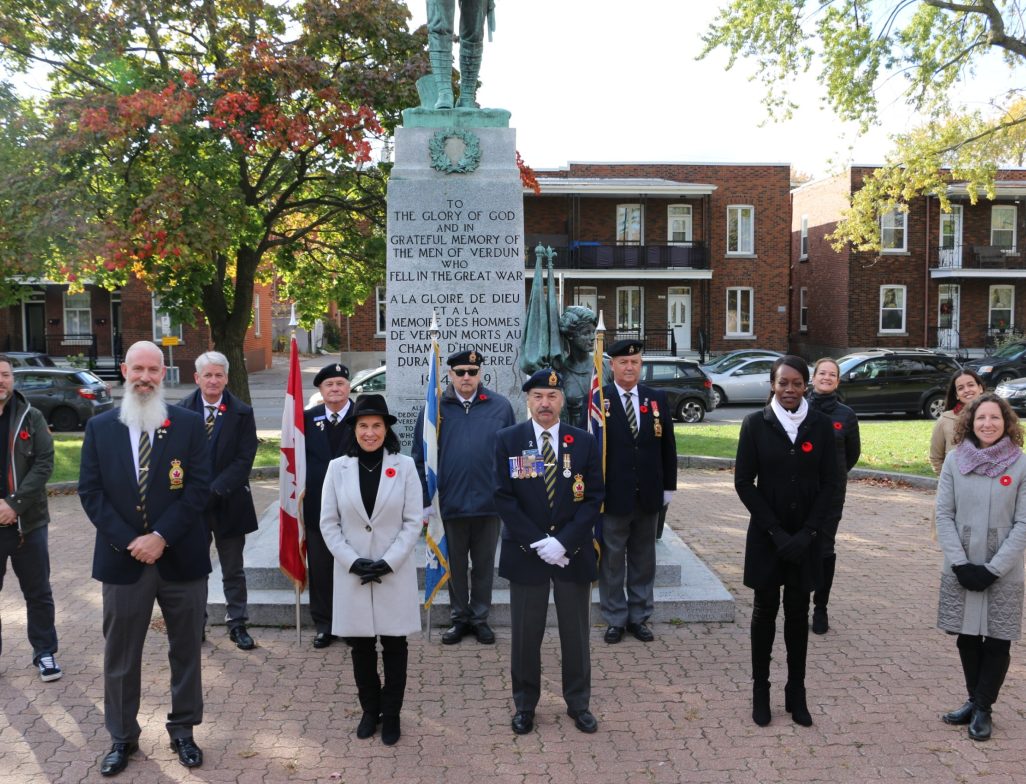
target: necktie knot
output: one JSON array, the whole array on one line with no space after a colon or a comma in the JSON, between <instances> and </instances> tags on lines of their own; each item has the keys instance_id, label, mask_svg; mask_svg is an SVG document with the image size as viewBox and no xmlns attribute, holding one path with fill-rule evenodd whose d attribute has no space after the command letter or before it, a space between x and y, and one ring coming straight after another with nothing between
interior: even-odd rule
<instances>
[{"instance_id":1,"label":"necktie knot","mask_svg":"<svg viewBox=\"0 0 1026 784\"><path fill-rule=\"evenodd\" d=\"M336 425L338 424L339 418L337 412L333 412L331 415L330 420L332 425Z\"/></svg>"},{"instance_id":2,"label":"necktie knot","mask_svg":"<svg viewBox=\"0 0 1026 784\"><path fill-rule=\"evenodd\" d=\"M469 410L471 406L471 401L463 401L463 405L465 409L465 412L469 414ZM548 435L547 432L546 435Z\"/></svg>"}]
</instances>

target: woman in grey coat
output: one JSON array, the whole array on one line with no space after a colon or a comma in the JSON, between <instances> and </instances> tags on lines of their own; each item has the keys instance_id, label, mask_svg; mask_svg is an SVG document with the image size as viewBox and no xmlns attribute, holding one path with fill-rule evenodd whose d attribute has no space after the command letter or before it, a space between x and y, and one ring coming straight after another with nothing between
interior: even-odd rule
<instances>
[{"instance_id":1,"label":"woman in grey coat","mask_svg":"<svg viewBox=\"0 0 1026 784\"><path fill-rule=\"evenodd\" d=\"M998 696L1010 662L1010 641L1020 639L1024 588L1024 550L1026 546L1026 460L1022 459L1023 434L1018 418L1005 400L988 393L975 398L961 414L955 430L955 449L946 456L940 476L936 504L937 537L944 554L937 625L946 632L958 635L957 644L969 699L961 706L941 717L947 724L968 725L968 735L975 740L988 740L992 731L991 708Z\"/></svg>"}]
</instances>

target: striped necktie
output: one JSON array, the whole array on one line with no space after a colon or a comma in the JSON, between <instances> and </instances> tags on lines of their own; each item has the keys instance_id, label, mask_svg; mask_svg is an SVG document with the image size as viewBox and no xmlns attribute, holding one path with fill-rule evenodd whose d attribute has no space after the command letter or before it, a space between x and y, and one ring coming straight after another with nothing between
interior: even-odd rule
<instances>
[{"instance_id":1,"label":"striped necktie","mask_svg":"<svg viewBox=\"0 0 1026 784\"><path fill-rule=\"evenodd\" d=\"M638 433L638 425L635 410L632 401L632 392L629 391L624 393L625 404L625 410L628 424L632 434L636 440Z\"/></svg>"},{"instance_id":2,"label":"striped necktie","mask_svg":"<svg viewBox=\"0 0 1026 784\"><path fill-rule=\"evenodd\" d=\"M149 465L151 453L151 443L149 435L147 431L144 430L140 432L138 460L139 468L138 480L140 503L143 512L144 528L148 529L148 523L146 511L146 503L149 480Z\"/></svg>"},{"instance_id":3,"label":"striped necktie","mask_svg":"<svg viewBox=\"0 0 1026 784\"><path fill-rule=\"evenodd\" d=\"M550 508L554 507L556 472L556 456L551 443L551 434L545 430L542 435L542 454L545 465L544 470L544 478L547 496Z\"/></svg>"},{"instance_id":4,"label":"striped necktie","mask_svg":"<svg viewBox=\"0 0 1026 784\"><path fill-rule=\"evenodd\" d=\"M216 419L215 406L207 405L208 414L205 423L207 437L210 438L213 431Z\"/></svg>"},{"instance_id":5,"label":"striped necktie","mask_svg":"<svg viewBox=\"0 0 1026 784\"><path fill-rule=\"evenodd\" d=\"M337 412L332 412L330 416L330 421L333 426L338 425L339 421L339 416Z\"/></svg>"}]
</instances>

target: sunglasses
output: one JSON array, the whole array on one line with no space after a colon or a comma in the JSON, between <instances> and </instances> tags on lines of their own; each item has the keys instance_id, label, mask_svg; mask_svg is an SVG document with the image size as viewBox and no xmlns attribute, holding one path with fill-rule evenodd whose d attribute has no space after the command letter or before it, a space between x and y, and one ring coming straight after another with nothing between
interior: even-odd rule
<instances>
[{"instance_id":1,"label":"sunglasses","mask_svg":"<svg viewBox=\"0 0 1026 784\"><path fill-rule=\"evenodd\" d=\"M479 373L479 368L472 368L470 369L453 369L453 373L457 376L461 378L469 374L472 377L476 377Z\"/></svg>"}]
</instances>

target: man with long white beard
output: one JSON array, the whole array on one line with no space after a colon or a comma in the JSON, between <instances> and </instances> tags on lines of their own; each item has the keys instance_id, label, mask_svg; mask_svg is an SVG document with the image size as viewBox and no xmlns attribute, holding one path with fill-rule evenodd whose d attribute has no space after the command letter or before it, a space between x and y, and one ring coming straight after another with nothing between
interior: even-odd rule
<instances>
[{"instance_id":1,"label":"man with long white beard","mask_svg":"<svg viewBox=\"0 0 1026 784\"><path fill-rule=\"evenodd\" d=\"M202 765L202 752L193 740L193 727L202 721L203 703L200 666L208 574L212 571L203 511L209 495L210 460L202 416L165 402L162 382L165 374L162 350L150 341L139 341L130 347L120 368L125 379L125 394L121 407L89 420L82 449L79 488L81 504L96 529L92 577L102 582L104 650L104 721L112 740L112 748L100 761L100 775L112 776L124 770L132 753L137 750L141 730L137 717L140 700L142 651L155 600L159 603L167 631L171 677L171 708L166 727L180 763L189 768Z\"/></svg>"}]
</instances>

